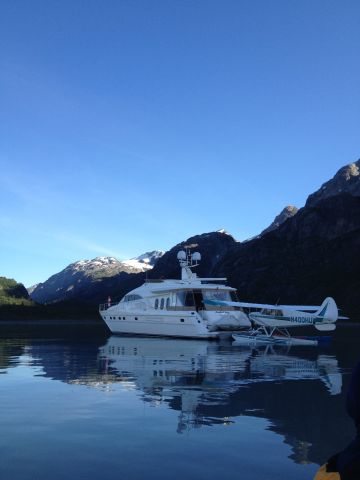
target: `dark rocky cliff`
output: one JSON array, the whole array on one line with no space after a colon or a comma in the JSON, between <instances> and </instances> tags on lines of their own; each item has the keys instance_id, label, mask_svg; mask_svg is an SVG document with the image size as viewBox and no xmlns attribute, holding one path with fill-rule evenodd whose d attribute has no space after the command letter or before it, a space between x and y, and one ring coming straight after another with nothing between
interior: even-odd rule
<instances>
[{"instance_id":1,"label":"dark rocky cliff","mask_svg":"<svg viewBox=\"0 0 360 480\"><path fill-rule=\"evenodd\" d=\"M260 236L263 236L264 234L276 229L288 219L293 217L298 211L298 208L294 206L290 205L288 205L281 211L279 215L277 215L272 223L265 229L261 232Z\"/></svg>"},{"instance_id":2,"label":"dark rocky cliff","mask_svg":"<svg viewBox=\"0 0 360 480\"><path fill-rule=\"evenodd\" d=\"M233 237L224 231L217 231L194 236L176 245L159 259L153 270L148 273L149 278L180 278L180 272L179 262L177 259L177 254L180 250L184 250L186 246L191 246L191 252L198 251L201 253L202 259L199 265L195 270L198 276L206 277L210 275L214 268L225 254L231 250L237 243Z\"/></svg>"},{"instance_id":3,"label":"dark rocky cliff","mask_svg":"<svg viewBox=\"0 0 360 480\"><path fill-rule=\"evenodd\" d=\"M327 198L338 195L342 193L348 193L354 196L360 196L360 177L359 173L360 165L360 158L359 160L343 167L336 173L332 179L326 182L315 192L309 196L306 203L306 207L314 206L318 202Z\"/></svg>"},{"instance_id":4,"label":"dark rocky cliff","mask_svg":"<svg viewBox=\"0 0 360 480\"><path fill-rule=\"evenodd\" d=\"M229 283L238 288L241 299L252 301L305 304L310 303L319 304L327 295L334 296L339 306L352 313L360 312L360 299L359 295L360 277L360 198L346 193L318 200L315 205L308 205L276 229L259 238L243 244L237 244L233 250L224 256L221 262L214 269L214 274L228 277Z\"/></svg>"}]
</instances>

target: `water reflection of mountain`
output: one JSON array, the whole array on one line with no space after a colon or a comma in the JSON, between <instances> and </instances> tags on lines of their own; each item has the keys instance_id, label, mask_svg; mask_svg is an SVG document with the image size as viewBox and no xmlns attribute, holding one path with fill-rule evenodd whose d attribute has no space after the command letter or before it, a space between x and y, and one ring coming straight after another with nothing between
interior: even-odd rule
<instances>
[{"instance_id":1,"label":"water reflection of mountain","mask_svg":"<svg viewBox=\"0 0 360 480\"><path fill-rule=\"evenodd\" d=\"M16 366L18 358L23 354L24 348L27 344L26 340L19 341L19 340L13 341L15 340L0 338L0 373L6 373L7 369Z\"/></svg>"},{"instance_id":2,"label":"water reflection of mountain","mask_svg":"<svg viewBox=\"0 0 360 480\"><path fill-rule=\"evenodd\" d=\"M25 349L25 352L32 356L32 366L39 367L43 370L43 376L73 384L81 384L100 387L108 385L110 383L121 381L116 373L105 373L103 363L99 361L98 356L101 343L92 337L86 337L83 341L64 339L49 340L45 341L37 340L32 340L31 345Z\"/></svg>"},{"instance_id":3,"label":"water reflection of mountain","mask_svg":"<svg viewBox=\"0 0 360 480\"><path fill-rule=\"evenodd\" d=\"M321 354L315 349L285 351L269 347L254 349L198 341L123 337L113 336L101 347L94 341L34 344L28 351L34 358L34 363L42 368L45 376L71 383L108 388L115 382L122 382L138 390L144 402L166 405L179 413L176 429L179 433L206 425L231 424L241 415L260 417L269 420L271 430L283 436L285 442L291 446L293 461L321 463L327 456L345 445L352 435L352 426L346 417L342 389L342 376L335 356ZM325 445L324 438L328 439Z\"/></svg>"}]
</instances>

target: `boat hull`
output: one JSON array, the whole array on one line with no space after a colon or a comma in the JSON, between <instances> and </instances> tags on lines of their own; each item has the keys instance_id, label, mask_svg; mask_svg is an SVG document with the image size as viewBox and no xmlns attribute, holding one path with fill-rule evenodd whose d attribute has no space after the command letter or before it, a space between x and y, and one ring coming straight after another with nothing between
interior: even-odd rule
<instances>
[{"instance_id":1,"label":"boat hull","mask_svg":"<svg viewBox=\"0 0 360 480\"><path fill-rule=\"evenodd\" d=\"M100 313L105 323L113 334L123 334L172 337L202 339L215 339L219 337L222 332L210 332L200 316L195 312L185 315L163 314L151 315L132 312L129 316L129 312L121 311L112 312L108 310Z\"/></svg>"}]
</instances>

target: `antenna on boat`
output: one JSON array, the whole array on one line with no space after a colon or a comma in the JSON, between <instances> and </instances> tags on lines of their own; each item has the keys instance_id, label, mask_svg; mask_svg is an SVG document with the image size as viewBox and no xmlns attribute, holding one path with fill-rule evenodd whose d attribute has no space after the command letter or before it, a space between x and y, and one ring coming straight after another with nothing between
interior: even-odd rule
<instances>
[{"instance_id":1,"label":"antenna on boat","mask_svg":"<svg viewBox=\"0 0 360 480\"><path fill-rule=\"evenodd\" d=\"M182 280L188 280L196 278L196 274L190 269L197 267L201 259L201 255L198 251L191 254L189 246L185 246L186 251L182 250L178 252L177 257L179 261L182 270L182 274L181 276Z\"/></svg>"},{"instance_id":2,"label":"antenna on boat","mask_svg":"<svg viewBox=\"0 0 360 480\"><path fill-rule=\"evenodd\" d=\"M194 261L194 266L196 266L199 264L197 263L201 261L201 254L199 252L195 252L191 255L191 259L193 263Z\"/></svg>"}]
</instances>

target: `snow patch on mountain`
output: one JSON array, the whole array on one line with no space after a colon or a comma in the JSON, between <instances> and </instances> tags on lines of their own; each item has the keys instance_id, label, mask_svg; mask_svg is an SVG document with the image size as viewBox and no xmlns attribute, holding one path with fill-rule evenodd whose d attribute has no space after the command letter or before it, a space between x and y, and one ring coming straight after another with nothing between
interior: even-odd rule
<instances>
[{"instance_id":1,"label":"snow patch on mountain","mask_svg":"<svg viewBox=\"0 0 360 480\"><path fill-rule=\"evenodd\" d=\"M227 235L232 236L227 230L223 229L220 229L215 232L220 233Z\"/></svg>"},{"instance_id":2,"label":"snow patch on mountain","mask_svg":"<svg viewBox=\"0 0 360 480\"><path fill-rule=\"evenodd\" d=\"M122 264L127 266L128 267L141 270L142 271L144 271L149 270L153 268L153 266L146 263L140 262L137 259L133 258L135 259L131 259L123 261L122 260Z\"/></svg>"},{"instance_id":3,"label":"snow patch on mountain","mask_svg":"<svg viewBox=\"0 0 360 480\"><path fill-rule=\"evenodd\" d=\"M99 270L109 268L118 267L122 262L113 257L107 257L101 256L90 260L80 260L69 265L66 269L72 270L73 274L82 271L84 272L89 271Z\"/></svg>"},{"instance_id":4,"label":"snow patch on mountain","mask_svg":"<svg viewBox=\"0 0 360 480\"><path fill-rule=\"evenodd\" d=\"M164 255L165 251L159 250L147 252L137 257L132 258L128 260L124 260L122 263L128 266L135 268L141 269L144 271L152 269L156 262L160 258Z\"/></svg>"},{"instance_id":5,"label":"snow patch on mountain","mask_svg":"<svg viewBox=\"0 0 360 480\"><path fill-rule=\"evenodd\" d=\"M117 271L124 267L127 271L137 273L146 271L153 268L156 262L165 253L165 251L155 251L147 252L137 257L124 260L119 260L113 257L100 256L90 260L80 260L69 265L65 269L72 275L76 275L80 272L82 272L86 275L96 272L106 271L109 273Z\"/></svg>"}]
</instances>

